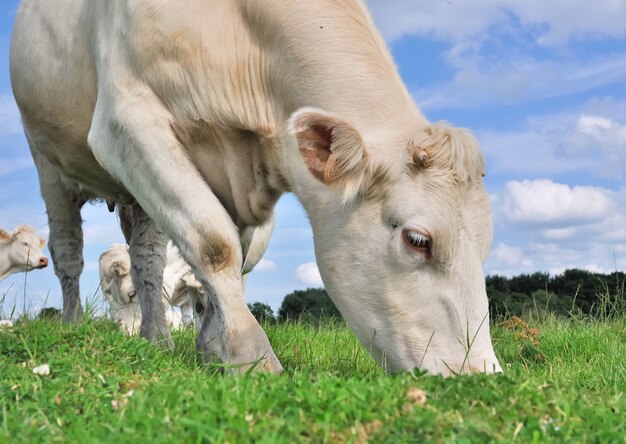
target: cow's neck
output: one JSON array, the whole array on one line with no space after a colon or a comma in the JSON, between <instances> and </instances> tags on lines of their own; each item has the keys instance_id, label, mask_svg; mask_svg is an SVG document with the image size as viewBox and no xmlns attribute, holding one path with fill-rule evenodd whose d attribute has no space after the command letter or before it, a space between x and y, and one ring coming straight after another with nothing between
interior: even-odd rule
<instances>
[{"instance_id":1,"label":"cow's neck","mask_svg":"<svg viewBox=\"0 0 626 444\"><path fill-rule=\"evenodd\" d=\"M301 1L287 8L283 0L267 0L263 2L245 2L244 19L255 49L261 51L262 69L250 70L261 77L259 84L265 87L249 100L266 101L250 108L272 110L259 115L274 117L267 136L265 127L255 131L269 148L260 150L267 158L265 171L270 171L268 183L278 191L295 191L294 185L299 179L292 177L290 156L281 149L281 134L286 130L286 121L291 114L304 107L315 107L335 114L358 130L374 156L385 157L391 147L406 147L406 142L428 123L416 106L399 76L385 43L373 24L361 0L320 0L315 2Z\"/></svg>"},{"instance_id":2,"label":"cow's neck","mask_svg":"<svg viewBox=\"0 0 626 444\"><path fill-rule=\"evenodd\" d=\"M392 138L408 140L425 121L400 79L385 45L359 0L342 0L298 1L288 5L282 0L246 1L229 3L233 9L226 15L234 21L211 34L213 39L204 43L204 50L216 53L213 43L217 39L231 49L227 52L217 51L215 62L220 69L209 66L204 72L210 73L209 84L197 91L201 104L194 102L190 110L177 108L180 117L173 127L203 177L239 226L256 225L265 223L282 191L291 191L289 168L282 157L281 140L289 115L303 107L316 107L336 114L360 131L365 140L385 140L385 144L371 144L377 149L385 150ZM177 94L164 98L167 103L176 104ZM149 80L158 90L159 76ZM150 53L150 44L136 54ZM190 38L189 46L197 42Z\"/></svg>"},{"instance_id":3,"label":"cow's neck","mask_svg":"<svg viewBox=\"0 0 626 444\"><path fill-rule=\"evenodd\" d=\"M252 35L260 40L266 56L270 60L268 77L276 102L283 106L276 114L288 115L302 107L311 106L335 113L355 127L363 134L383 138L400 134L414 134L426 121L413 102L398 74L392 59L381 36L373 25L365 8L360 0L300 2L292 8L287 8L282 0L272 0L263 2L250 2L246 9Z\"/></svg>"}]
</instances>

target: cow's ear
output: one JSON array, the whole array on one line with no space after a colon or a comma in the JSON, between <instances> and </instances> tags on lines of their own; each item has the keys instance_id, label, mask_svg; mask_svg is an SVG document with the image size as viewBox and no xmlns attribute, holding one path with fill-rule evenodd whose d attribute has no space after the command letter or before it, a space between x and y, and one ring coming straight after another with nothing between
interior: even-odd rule
<instances>
[{"instance_id":1,"label":"cow's ear","mask_svg":"<svg viewBox=\"0 0 626 444\"><path fill-rule=\"evenodd\" d=\"M0 240L9 240L11 237L11 233L10 233L3 229L0 229Z\"/></svg>"},{"instance_id":2,"label":"cow's ear","mask_svg":"<svg viewBox=\"0 0 626 444\"><path fill-rule=\"evenodd\" d=\"M185 286L189 288L193 288L197 290L202 290L202 285L196 278L192 273L187 273L189 274L184 275L182 279Z\"/></svg>"},{"instance_id":3,"label":"cow's ear","mask_svg":"<svg viewBox=\"0 0 626 444\"><path fill-rule=\"evenodd\" d=\"M110 269L110 273L119 277L123 276L128 275L129 271L129 267L127 263L123 261L116 260L111 263Z\"/></svg>"},{"instance_id":4,"label":"cow's ear","mask_svg":"<svg viewBox=\"0 0 626 444\"><path fill-rule=\"evenodd\" d=\"M46 243L46 240L43 238L39 238L39 245L41 249L43 249Z\"/></svg>"},{"instance_id":5,"label":"cow's ear","mask_svg":"<svg viewBox=\"0 0 626 444\"><path fill-rule=\"evenodd\" d=\"M341 186L352 180L359 182L367 167L367 153L362 139L358 131L337 116L316 109L306 108L295 113L290 120L290 129L297 139L299 151L308 169L316 179L327 185L336 185Z\"/></svg>"}]
</instances>

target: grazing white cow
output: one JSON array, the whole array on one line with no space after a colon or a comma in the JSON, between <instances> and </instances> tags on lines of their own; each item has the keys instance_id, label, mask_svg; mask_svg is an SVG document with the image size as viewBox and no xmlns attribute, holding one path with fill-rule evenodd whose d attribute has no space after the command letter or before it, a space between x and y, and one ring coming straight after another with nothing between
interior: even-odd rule
<instances>
[{"instance_id":1,"label":"grazing white cow","mask_svg":"<svg viewBox=\"0 0 626 444\"><path fill-rule=\"evenodd\" d=\"M206 291L208 307L197 343L199 354L244 369L282 370L266 336L246 306L240 272L245 261L240 230L261 225L271 216L276 201L283 192L296 193L312 223L318 265L328 293L364 346L389 372L420 367L436 373L501 370L491 344L482 261L486 260L492 237L491 215L483 182L484 161L476 142L466 131L426 120L411 99L396 70L388 51L361 0L285 0L173 1L23 0L15 20L10 56L12 86L38 172L49 219L51 252L63 287L66 319L79 312L78 277L82 268L80 214L75 201L97 196L133 210L130 252L142 310L141 335L156 340L169 335L161 302L159 276L165 264L165 233L176 244Z\"/></svg>"},{"instance_id":2,"label":"grazing white cow","mask_svg":"<svg viewBox=\"0 0 626 444\"><path fill-rule=\"evenodd\" d=\"M112 318L122 325L127 333L133 335L138 333L142 317L136 290L133 285L130 274L131 262L127 244L113 244L100 256L99 265L102 292L109 305ZM200 314L204 311L205 295L201 284L194 275L190 267L181 256L179 251L170 241L167 245L166 256L167 260L163 273L163 300L167 322L170 327L176 328L180 325L189 326L193 325L195 319L197 327L200 328L201 315L195 316L195 312ZM244 265L242 269L242 277L244 284L248 273L255 267L262 257L270 240L274 225L274 220L272 217L266 224L258 229L245 231L241 236L242 243L247 246ZM180 316L176 316L177 312L171 310L172 307L180 307Z\"/></svg>"},{"instance_id":3,"label":"grazing white cow","mask_svg":"<svg viewBox=\"0 0 626 444\"><path fill-rule=\"evenodd\" d=\"M130 273L130 259L128 253L128 247L124 244L113 244L99 257L99 269L102 293L109 306L109 311L112 318L125 329L128 334L134 334L138 331L140 324L140 308L138 302L137 293L132 284Z\"/></svg>"},{"instance_id":4,"label":"grazing white cow","mask_svg":"<svg viewBox=\"0 0 626 444\"><path fill-rule=\"evenodd\" d=\"M132 335L138 333L141 321L141 312L136 290L133 285L130 273L131 263L127 244L113 244L100 256L99 265L102 292L109 305L112 318L118 323L123 326L126 332ZM183 260L175 246L168 242L167 251L167 262L164 270L163 283L163 302L169 327L178 328L182 324L188 326L193 324L194 309L201 300L202 294L201 285L195 278L188 264ZM170 307L180 307L181 311L180 316L175 316Z\"/></svg>"},{"instance_id":5,"label":"grazing white cow","mask_svg":"<svg viewBox=\"0 0 626 444\"><path fill-rule=\"evenodd\" d=\"M10 232L0 228L0 281L15 273L28 271L45 268L48 264L48 260L41 250L45 244L45 240L37 235L35 229L29 225L21 225L16 227L14 231Z\"/></svg>"}]
</instances>

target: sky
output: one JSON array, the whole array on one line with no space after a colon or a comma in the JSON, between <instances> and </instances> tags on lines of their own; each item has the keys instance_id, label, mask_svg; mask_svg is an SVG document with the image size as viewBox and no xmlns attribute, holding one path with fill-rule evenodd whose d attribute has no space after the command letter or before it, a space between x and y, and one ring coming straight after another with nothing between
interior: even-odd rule
<instances>
[{"instance_id":1,"label":"sky","mask_svg":"<svg viewBox=\"0 0 626 444\"><path fill-rule=\"evenodd\" d=\"M479 141L487 162L486 185L492 206L495 234L491 253L484 267L487 274L513 275L538 271L557 274L571 267L606 273L626 269L626 0L524 0L450 0L368 0L368 7L390 48L404 82L425 116L432 121L444 120L472 131ZM8 64L8 50L17 1L5 0L0 7L0 228L11 230L18 224L31 223L43 237L48 235L47 222L36 173L21 127L19 114L11 92ZM247 280L247 302L268 302L276 311L285 295L294 290L322 285L315 262L312 233L304 211L293 195L283 195L276 208L276 228L266 255ZM105 206L87 204L83 209L85 241L85 267L81 280L82 297L98 305L102 298L98 290L97 258L111 243L123 241L115 215L108 212ZM44 306L61 306L61 289L52 268L14 275L0 283L0 300L4 297L4 311L28 309L32 312Z\"/></svg>"}]
</instances>

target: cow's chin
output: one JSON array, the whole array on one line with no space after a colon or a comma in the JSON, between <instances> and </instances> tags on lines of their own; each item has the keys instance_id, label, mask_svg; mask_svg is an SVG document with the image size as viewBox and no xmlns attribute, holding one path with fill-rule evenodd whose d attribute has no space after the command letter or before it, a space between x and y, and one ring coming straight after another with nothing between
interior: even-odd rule
<instances>
[{"instance_id":1,"label":"cow's chin","mask_svg":"<svg viewBox=\"0 0 626 444\"><path fill-rule=\"evenodd\" d=\"M458 330L458 326L447 324L445 314L437 311L431 305L431 310L424 313L425 318L407 317L397 310L384 312L383 304L375 305L365 298L358 301L335 298L337 305L349 327L372 357L386 372L393 374L402 372L425 371L430 374L449 376L474 373L495 373L503 371L494 353L487 320L470 328L469 338L467 332Z\"/></svg>"},{"instance_id":2,"label":"cow's chin","mask_svg":"<svg viewBox=\"0 0 626 444\"><path fill-rule=\"evenodd\" d=\"M379 350L370 346L369 350L372 356L385 371L392 374L407 372L424 371L432 375L441 375L447 377L477 373L492 374L502 372L500 364L492 351L474 349L468 354L461 352L454 355L438 354L433 350L423 353L419 352L419 357L414 354L402 356L402 352L395 354L393 350Z\"/></svg>"},{"instance_id":3,"label":"cow's chin","mask_svg":"<svg viewBox=\"0 0 626 444\"><path fill-rule=\"evenodd\" d=\"M443 357L438 357L427 360L422 364L421 369L426 371L430 374L439 374L447 377L477 373L493 374L502 372L502 369L497 359L493 353L488 353L481 356L480 354L474 354L454 360L450 360Z\"/></svg>"}]
</instances>

